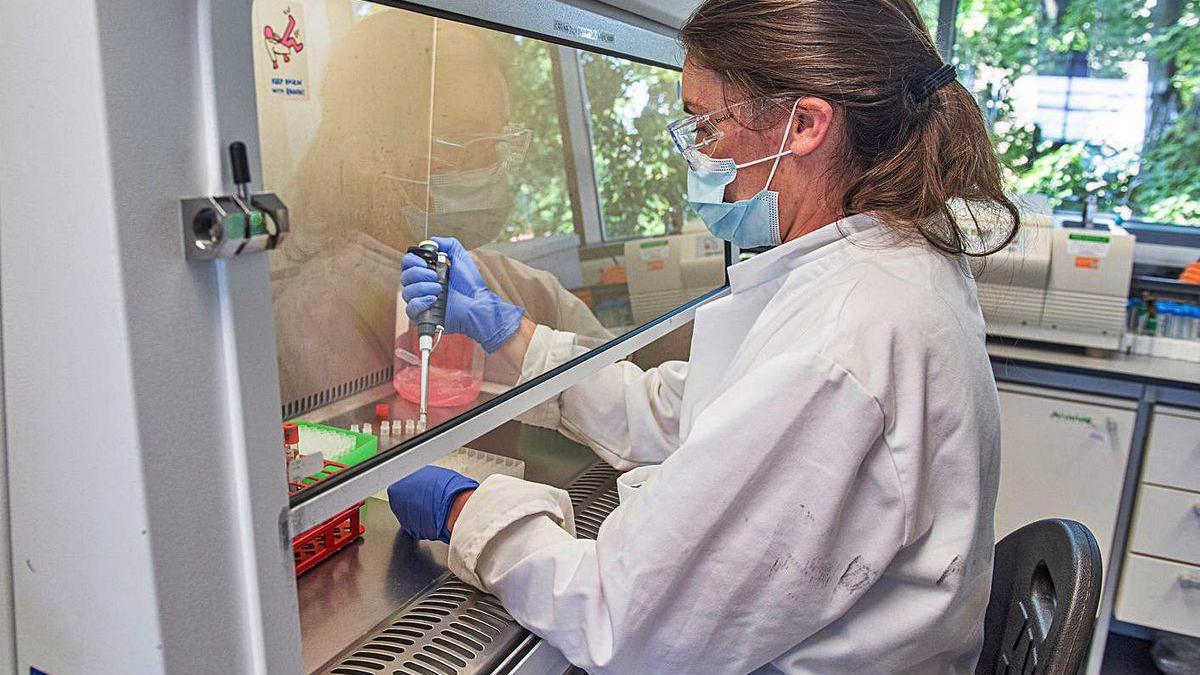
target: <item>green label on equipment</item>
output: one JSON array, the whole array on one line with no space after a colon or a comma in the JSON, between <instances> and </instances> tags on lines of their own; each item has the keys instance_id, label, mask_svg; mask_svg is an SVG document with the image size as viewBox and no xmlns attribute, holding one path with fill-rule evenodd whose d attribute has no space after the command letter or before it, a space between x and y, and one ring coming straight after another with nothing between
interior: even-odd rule
<instances>
[{"instance_id":1,"label":"green label on equipment","mask_svg":"<svg viewBox=\"0 0 1200 675\"><path fill-rule=\"evenodd\" d=\"M1095 423L1092 417L1088 416L1070 414L1057 411L1053 411L1050 415L1051 419L1058 419L1071 422L1075 422L1085 424L1091 426L1095 426Z\"/></svg>"},{"instance_id":2,"label":"green label on equipment","mask_svg":"<svg viewBox=\"0 0 1200 675\"><path fill-rule=\"evenodd\" d=\"M659 240L657 241L651 241L642 243L638 246L643 249L650 248L665 246L669 246L669 240Z\"/></svg>"},{"instance_id":3,"label":"green label on equipment","mask_svg":"<svg viewBox=\"0 0 1200 675\"><path fill-rule=\"evenodd\" d=\"M1110 242L1109 236L1085 234L1072 233L1068 235L1069 240L1093 242L1106 244Z\"/></svg>"}]
</instances>

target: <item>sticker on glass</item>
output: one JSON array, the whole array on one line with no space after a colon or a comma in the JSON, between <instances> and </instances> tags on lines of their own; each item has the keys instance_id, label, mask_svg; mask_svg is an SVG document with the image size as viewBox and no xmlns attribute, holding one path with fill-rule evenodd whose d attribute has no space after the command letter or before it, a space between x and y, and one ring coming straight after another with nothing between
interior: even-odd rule
<instances>
[{"instance_id":1,"label":"sticker on glass","mask_svg":"<svg viewBox=\"0 0 1200 675\"><path fill-rule=\"evenodd\" d=\"M257 37L266 53L268 66L265 80L269 95L288 99L307 100L309 95L308 60L305 50L304 36L306 28L302 6L294 2L262 2L257 5L258 22Z\"/></svg>"}]
</instances>

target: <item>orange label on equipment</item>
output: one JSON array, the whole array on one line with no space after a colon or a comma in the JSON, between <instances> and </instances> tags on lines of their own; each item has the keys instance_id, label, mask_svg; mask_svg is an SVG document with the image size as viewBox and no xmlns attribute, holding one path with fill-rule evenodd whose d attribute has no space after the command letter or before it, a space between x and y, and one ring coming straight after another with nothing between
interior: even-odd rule
<instances>
[{"instance_id":1,"label":"orange label on equipment","mask_svg":"<svg viewBox=\"0 0 1200 675\"><path fill-rule=\"evenodd\" d=\"M647 263L647 267L649 271L659 271L663 270L665 265L665 261L661 260L652 260Z\"/></svg>"},{"instance_id":2,"label":"orange label on equipment","mask_svg":"<svg viewBox=\"0 0 1200 675\"><path fill-rule=\"evenodd\" d=\"M1098 269L1100 268L1100 259L1095 257L1076 256L1075 259L1075 268Z\"/></svg>"}]
</instances>

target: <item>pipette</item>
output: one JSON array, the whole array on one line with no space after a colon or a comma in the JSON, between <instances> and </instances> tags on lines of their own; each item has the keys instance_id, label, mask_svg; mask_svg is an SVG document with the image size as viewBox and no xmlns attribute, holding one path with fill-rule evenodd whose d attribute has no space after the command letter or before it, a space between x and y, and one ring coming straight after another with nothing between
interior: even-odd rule
<instances>
[{"instance_id":1,"label":"pipette","mask_svg":"<svg viewBox=\"0 0 1200 675\"><path fill-rule=\"evenodd\" d=\"M434 304L417 316L418 347L420 354L420 381L419 426L424 427L427 419L428 386L430 355L438 344L444 331L444 326L450 265L448 256L440 251L437 243L430 240L420 242L418 246L409 248L408 251L422 258L430 269L434 269L441 289Z\"/></svg>"}]
</instances>

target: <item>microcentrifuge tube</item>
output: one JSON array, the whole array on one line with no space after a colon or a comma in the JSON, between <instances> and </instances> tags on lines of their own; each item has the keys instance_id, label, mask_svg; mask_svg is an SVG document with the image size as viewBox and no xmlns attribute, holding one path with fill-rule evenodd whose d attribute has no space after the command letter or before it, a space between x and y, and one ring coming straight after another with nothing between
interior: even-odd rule
<instances>
[{"instance_id":1,"label":"microcentrifuge tube","mask_svg":"<svg viewBox=\"0 0 1200 675\"><path fill-rule=\"evenodd\" d=\"M413 436L415 433L415 421L412 419L405 420L404 431L406 436Z\"/></svg>"},{"instance_id":2,"label":"microcentrifuge tube","mask_svg":"<svg viewBox=\"0 0 1200 675\"><path fill-rule=\"evenodd\" d=\"M389 421L382 421L380 424L379 433L381 437L390 437L391 432L390 425Z\"/></svg>"},{"instance_id":3,"label":"microcentrifuge tube","mask_svg":"<svg viewBox=\"0 0 1200 675\"><path fill-rule=\"evenodd\" d=\"M350 425L349 430L354 433L358 433L360 432L360 428L358 424L354 424Z\"/></svg>"},{"instance_id":4,"label":"microcentrifuge tube","mask_svg":"<svg viewBox=\"0 0 1200 675\"><path fill-rule=\"evenodd\" d=\"M367 434L372 434L373 432L372 425L369 423L364 423L362 426L362 433Z\"/></svg>"},{"instance_id":5,"label":"microcentrifuge tube","mask_svg":"<svg viewBox=\"0 0 1200 675\"><path fill-rule=\"evenodd\" d=\"M426 432L426 421L418 419L416 423L416 430L417 434Z\"/></svg>"}]
</instances>

